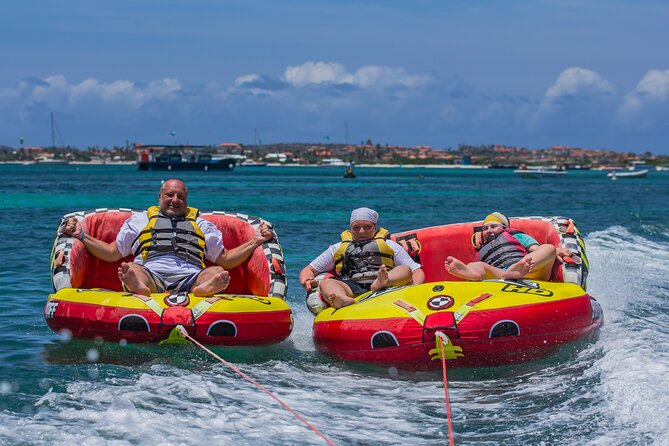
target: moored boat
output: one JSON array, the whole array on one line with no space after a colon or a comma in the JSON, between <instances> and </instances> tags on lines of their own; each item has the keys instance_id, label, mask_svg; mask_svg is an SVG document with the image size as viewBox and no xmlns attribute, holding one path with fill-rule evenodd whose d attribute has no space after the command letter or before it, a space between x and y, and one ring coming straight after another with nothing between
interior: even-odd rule
<instances>
[{"instance_id":1,"label":"moored boat","mask_svg":"<svg viewBox=\"0 0 669 446\"><path fill-rule=\"evenodd\" d=\"M212 147L199 146L177 145L135 145L135 150L138 154L137 165L140 171L156 170L165 171L229 171L233 170L237 162L245 158L243 155L208 153L204 150L212 151Z\"/></svg>"},{"instance_id":2,"label":"moored boat","mask_svg":"<svg viewBox=\"0 0 669 446\"><path fill-rule=\"evenodd\" d=\"M279 342L287 338L292 330L292 312L285 301L286 287L285 268L282 250L277 238L263 244L245 263L230 271L231 282L224 293L205 298L183 293L177 294L162 293L145 296L124 292L116 272L121 261L132 261L131 256L116 263L108 263L97 259L90 254L79 240L61 234L55 239L52 257L52 281L55 292L49 296L44 311L46 322L54 332L66 331L79 338L100 339L105 341L154 342L165 340L176 325L183 325L192 337L201 342L209 344L234 345L263 344ZM61 225L70 217L78 218L86 234L107 242L114 240L123 223L134 211L127 209L100 209L89 212L75 212L64 216ZM261 223L260 219L242 214L219 212L201 213L204 219L211 221L222 231L227 249L233 248L249 238Z\"/></svg>"},{"instance_id":3,"label":"moored boat","mask_svg":"<svg viewBox=\"0 0 669 446\"><path fill-rule=\"evenodd\" d=\"M362 362L408 369L428 369L441 367L440 352L434 340L438 331L448 340L445 353L450 367L497 366L534 360L551 355L563 346L596 334L603 321L601 309L597 301L585 291L588 268L585 246L572 220L558 217L548 218L533 217L511 220L511 227L526 232L540 242L570 248L574 255L554 265L551 280L546 282L532 280L465 282L447 273L443 264L448 254L467 262L474 259L474 248L470 240L480 223L467 223L420 229L392 235L392 239L405 246L412 256L423 265L427 284L392 288L357 296L355 304L339 309L321 308L314 320L313 331L315 344L320 351L339 360ZM317 294L311 293L310 307L318 309Z\"/></svg>"},{"instance_id":4,"label":"moored boat","mask_svg":"<svg viewBox=\"0 0 669 446\"><path fill-rule=\"evenodd\" d=\"M646 177L648 173L648 169L637 169L639 170L616 171L610 172L606 175L613 180L619 179L642 178Z\"/></svg>"},{"instance_id":5,"label":"moored boat","mask_svg":"<svg viewBox=\"0 0 669 446\"><path fill-rule=\"evenodd\" d=\"M522 168L514 170L514 174L515 174L522 178L532 179L547 178L562 178L567 175L567 171L563 169L544 167Z\"/></svg>"}]
</instances>

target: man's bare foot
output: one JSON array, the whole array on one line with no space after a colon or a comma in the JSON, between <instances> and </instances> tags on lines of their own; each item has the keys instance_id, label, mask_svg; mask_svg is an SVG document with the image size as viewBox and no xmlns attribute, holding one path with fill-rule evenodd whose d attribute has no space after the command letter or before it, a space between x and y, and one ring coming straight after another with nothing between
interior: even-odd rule
<instances>
[{"instance_id":1,"label":"man's bare foot","mask_svg":"<svg viewBox=\"0 0 669 446\"><path fill-rule=\"evenodd\" d=\"M125 286L130 292L147 296L151 295L151 290L145 283L141 281L136 272L129 263L122 262L120 267L118 269L118 278Z\"/></svg>"},{"instance_id":2,"label":"man's bare foot","mask_svg":"<svg viewBox=\"0 0 669 446\"><path fill-rule=\"evenodd\" d=\"M479 281L483 279L480 273L479 273L465 264L461 261L451 256L448 256L444 264L445 269L452 275L466 280Z\"/></svg>"},{"instance_id":3,"label":"man's bare foot","mask_svg":"<svg viewBox=\"0 0 669 446\"><path fill-rule=\"evenodd\" d=\"M230 282L230 276L228 271L224 271L214 274L212 277L200 284L192 288L191 292L196 296L203 297L211 296L215 294L220 293L226 289Z\"/></svg>"},{"instance_id":4,"label":"man's bare foot","mask_svg":"<svg viewBox=\"0 0 669 446\"><path fill-rule=\"evenodd\" d=\"M388 271L385 265L381 265L376 278L370 287L370 291L376 291L385 288L388 284L389 280Z\"/></svg>"},{"instance_id":5,"label":"man's bare foot","mask_svg":"<svg viewBox=\"0 0 669 446\"><path fill-rule=\"evenodd\" d=\"M531 257L527 257L527 256L522 259L514 264L503 274L501 278L507 280L519 279L524 277L532 271L533 261Z\"/></svg>"},{"instance_id":6,"label":"man's bare foot","mask_svg":"<svg viewBox=\"0 0 669 446\"><path fill-rule=\"evenodd\" d=\"M348 296L333 293L328 296L328 300L333 308L338 309L352 304L356 301L354 299Z\"/></svg>"}]
</instances>

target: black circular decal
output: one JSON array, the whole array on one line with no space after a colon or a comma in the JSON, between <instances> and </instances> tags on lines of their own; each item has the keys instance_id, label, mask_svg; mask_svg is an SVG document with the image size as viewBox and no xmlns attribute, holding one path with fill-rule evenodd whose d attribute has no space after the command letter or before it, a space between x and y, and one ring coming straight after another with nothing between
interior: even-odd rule
<instances>
[{"instance_id":1,"label":"black circular decal","mask_svg":"<svg viewBox=\"0 0 669 446\"><path fill-rule=\"evenodd\" d=\"M189 304L190 300L187 293L178 293L176 294L171 294L165 297L164 300L165 304L171 307L174 306L186 306Z\"/></svg>"},{"instance_id":2,"label":"black circular decal","mask_svg":"<svg viewBox=\"0 0 669 446\"><path fill-rule=\"evenodd\" d=\"M442 285L436 285L433 287L433 291L435 292L439 292L444 290L444 286Z\"/></svg>"},{"instance_id":3,"label":"black circular decal","mask_svg":"<svg viewBox=\"0 0 669 446\"><path fill-rule=\"evenodd\" d=\"M427 304L428 308L432 310L443 310L449 308L454 304L454 300L451 296L445 295L438 295L430 298Z\"/></svg>"}]
</instances>

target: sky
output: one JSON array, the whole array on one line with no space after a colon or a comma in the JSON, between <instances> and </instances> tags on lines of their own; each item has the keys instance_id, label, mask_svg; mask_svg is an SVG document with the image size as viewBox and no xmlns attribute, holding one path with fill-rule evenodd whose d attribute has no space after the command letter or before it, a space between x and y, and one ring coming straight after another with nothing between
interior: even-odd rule
<instances>
[{"instance_id":1,"label":"sky","mask_svg":"<svg viewBox=\"0 0 669 446\"><path fill-rule=\"evenodd\" d=\"M0 24L0 145L50 146L54 137L57 145L112 147L128 144L313 143L358 143L369 140L381 144L454 148L461 144L500 144L533 149L559 145L640 153L669 154L669 3L665 0L369 0L3 0Z\"/></svg>"}]
</instances>

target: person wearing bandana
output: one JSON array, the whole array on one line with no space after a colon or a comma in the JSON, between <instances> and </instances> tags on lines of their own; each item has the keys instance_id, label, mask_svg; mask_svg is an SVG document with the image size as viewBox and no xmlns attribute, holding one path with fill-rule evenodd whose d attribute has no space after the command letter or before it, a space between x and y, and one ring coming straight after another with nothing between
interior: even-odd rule
<instances>
[{"instance_id":1,"label":"person wearing bandana","mask_svg":"<svg viewBox=\"0 0 669 446\"><path fill-rule=\"evenodd\" d=\"M352 211L349 228L341 234L341 241L332 245L300 272L300 284L309 291L318 283L313 279L320 273L335 271L337 276L322 280L318 286L323 297L332 307L339 308L353 304L355 297L369 291L377 291L390 286L398 286L412 283L422 283L425 277L420 264L414 262L406 251L397 243L388 239L389 233L385 228L377 228L379 214L370 208L362 207Z\"/></svg>"}]
</instances>

